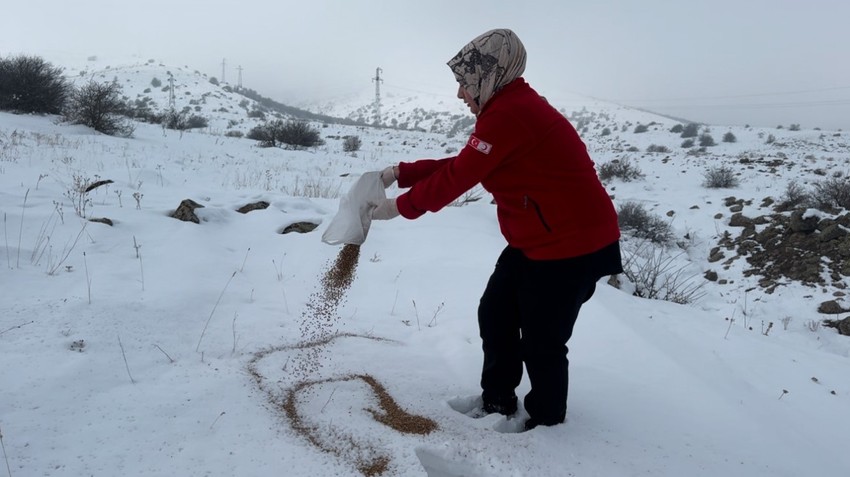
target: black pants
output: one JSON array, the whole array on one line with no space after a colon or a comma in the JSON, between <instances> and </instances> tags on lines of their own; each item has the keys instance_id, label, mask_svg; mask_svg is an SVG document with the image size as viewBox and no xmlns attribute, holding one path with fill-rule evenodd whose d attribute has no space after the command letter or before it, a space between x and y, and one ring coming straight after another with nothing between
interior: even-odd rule
<instances>
[{"instance_id":1,"label":"black pants","mask_svg":"<svg viewBox=\"0 0 850 477\"><path fill-rule=\"evenodd\" d=\"M493 402L506 402L515 398L515 390L521 380L525 363L532 389L524 398L524 406L535 424L551 425L563 422L566 414L568 385L568 373L567 342L570 338L581 306L593 295L597 277L576 268L573 260L536 261L528 259L520 250L509 247L501 253L480 303L478 313L480 335L483 341L484 359L481 382L483 400Z\"/></svg>"}]
</instances>

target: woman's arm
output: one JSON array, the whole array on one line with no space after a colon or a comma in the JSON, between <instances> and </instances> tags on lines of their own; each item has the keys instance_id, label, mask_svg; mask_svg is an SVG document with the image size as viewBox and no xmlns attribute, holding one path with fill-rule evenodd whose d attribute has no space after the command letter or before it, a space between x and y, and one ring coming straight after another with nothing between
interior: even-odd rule
<instances>
[{"instance_id":1,"label":"woman's arm","mask_svg":"<svg viewBox=\"0 0 850 477\"><path fill-rule=\"evenodd\" d=\"M456 158L451 157L437 160L433 159L424 159L409 163L402 162L398 164L398 172L397 177L399 187L406 188L411 187L422 180L430 176L436 171L443 167Z\"/></svg>"}]
</instances>

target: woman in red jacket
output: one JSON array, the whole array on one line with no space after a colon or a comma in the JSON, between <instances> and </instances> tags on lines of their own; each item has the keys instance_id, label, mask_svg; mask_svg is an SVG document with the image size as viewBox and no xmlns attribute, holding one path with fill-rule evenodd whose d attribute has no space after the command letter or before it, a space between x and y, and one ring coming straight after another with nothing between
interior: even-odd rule
<instances>
[{"instance_id":1,"label":"woman in red jacket","mask_svg":"<svg viewBox=\"0 0 850 477\"><path fill-rule=\"evenodd\" d=\"M421 160L389 167L382 172L385 187L398 180L399 187L411 189L398 197L375 204L373 219L390 219L400 215L409 219L440 210L478 183L494 196L501 232L509 244L502 253L480 301L478 317L484 353L481 415L497 412L511 417L518 410L515 388L519 385L525 364L532 388L523 401L529 417L524 428L562 423L565 419L568 385L567 344L581 307L592 295L599 278L622 272L616 211L595 170L585 146L570 122L522 79L527 54L521 42L511 30L499 29L484 33L468 44L448 63L459 84L458 95L477 118L473 134L457 156L438 160Z\"/></svg>"}]
</instances>

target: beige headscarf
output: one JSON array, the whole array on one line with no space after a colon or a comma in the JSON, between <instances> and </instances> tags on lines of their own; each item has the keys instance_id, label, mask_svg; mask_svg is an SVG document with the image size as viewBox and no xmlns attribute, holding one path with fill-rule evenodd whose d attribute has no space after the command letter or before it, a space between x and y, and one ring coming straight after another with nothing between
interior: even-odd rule
<instances>
[{"instance_id":1,"label":"beige headscarf","mask_svg":"<svg viewBox=\"0 0 850 477\"><path fill-rule=\"evenodd\" d=\"M500 89L522 75L524 71L526 62L526 50L516 34L508 29L494 29L479 36L466 45L447 63L458 81L473 96L480 109Z\"/></svg>"}]
</instances>

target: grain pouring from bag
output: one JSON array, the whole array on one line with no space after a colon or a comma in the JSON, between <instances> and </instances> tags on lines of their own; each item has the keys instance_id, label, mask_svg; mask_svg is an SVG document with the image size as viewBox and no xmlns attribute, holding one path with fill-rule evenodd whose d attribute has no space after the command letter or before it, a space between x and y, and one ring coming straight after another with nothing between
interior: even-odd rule
<instances>
[{"instance_id":1,"label":"grain pouring from bag","mask_svg":"<svg viewBox=\"0 0 850 477\"><path fill-rule=\"evenodd\" d=\"M332 266L326 273L322 281L326 299L338 301L350 287L354 278L360 254L360 245L346 244L340 251L335 261Z\"/></svg>"}]
</instances>

